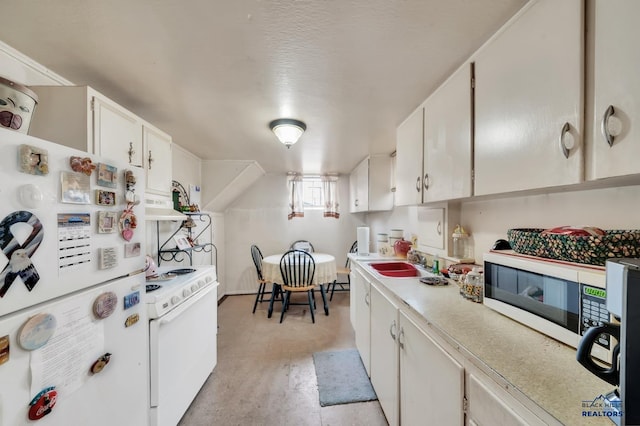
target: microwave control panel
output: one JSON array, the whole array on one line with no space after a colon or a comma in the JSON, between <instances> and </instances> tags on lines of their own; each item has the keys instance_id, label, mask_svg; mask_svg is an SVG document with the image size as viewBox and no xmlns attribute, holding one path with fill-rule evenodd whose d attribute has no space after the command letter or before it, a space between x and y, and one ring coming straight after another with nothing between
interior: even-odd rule
<instances>
[{"instance_id":1,"label":"microwave control panel","mask_svg":"<svg viewBox=\"0 0 640 426\"><path fill-rule=\"evenodd\" d=\"M597 326L610 321L610 314L606 307L606 290L604 289L583 284L581 284L580 325L580 335L584 335L587 329L593 326ZM610 349L610 335L603 335L598 336L597 344L607 349Z\"/></svg>"}]
</instances>

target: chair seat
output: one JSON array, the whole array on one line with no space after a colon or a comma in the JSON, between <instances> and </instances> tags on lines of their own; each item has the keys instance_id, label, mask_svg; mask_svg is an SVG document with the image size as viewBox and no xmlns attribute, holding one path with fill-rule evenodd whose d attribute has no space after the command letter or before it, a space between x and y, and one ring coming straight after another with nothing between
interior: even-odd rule
<instances>
[{"instance_id":1,"label":"chair seat","mask_svg":"<svg viewBox=\"0 0 640 426\"><path fill-rule=\"evenodd\" d=\"M350 272L350 268L346 267L337 267L336 270L337 274L344 274L348 275Z\"/></svg>"},{"instance_id":2,"label":"chair seat","mask_svg":"<svg viewBox=\"0 0 640 426\"><path fill-rule=\"evenodd\" d=\"M300 292L309 291L314 289L315 287L314 285L301 287L291 287L283 285L281 287L283 291Z\"/></svg>"}]
</instances>

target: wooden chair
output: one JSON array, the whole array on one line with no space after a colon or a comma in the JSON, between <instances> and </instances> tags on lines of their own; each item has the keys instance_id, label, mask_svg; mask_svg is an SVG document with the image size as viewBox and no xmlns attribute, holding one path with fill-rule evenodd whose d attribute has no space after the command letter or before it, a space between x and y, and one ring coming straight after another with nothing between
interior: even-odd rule
<instances>
[{"instance_id":1,"label":"wooden chair","mask_svg":"<svg viewBox=\"0 0 640 426\"><path fill-rule=\"evenodd\" d=\"M336 271L338 276L342 275L346 275L347 279L347 282L338 282L336 277L333 283L329 284L330 289L331 287L330 302L332 299L335 291L349 291L350 287L346 287L345 286L350 286L350 260L348 255L344 267L339 267ZM355 241L350 248L349 253L357 253L357 241ZM336 290L336 285L340 285L340 289Z\"/></svg>"},{"instance_id":2,"label":"wooden chair","mask_svg":"<svg viewBox=\"0 0 640 426\"><path fill-rule=\"evenodd\" d=\"M262 273L262 263L263 255L257 245L251 245L251 254L257 273L259 286L254 304L252 313L255 313L258 302L262 303L263 301L267 283L264 279ZM268 317L270 318L272 314L273 303L280 292L280 287L277 283L272 283L273 286L271 290L271 297L269 301L269 306Z\"/></svg>"},{"instance_id":3,"label":"wooden chair","mask_svg":"<svg viewBox=\"0 0 640 426\"><path fill-rule=\"evenodd\" d=\"M315 251L313 246L309 241L305 240L298 240L291 244L290 249L291 250L300 250L312 253Z\"/></svg>"},{"instance_id":4,"label":"wooden chair","mask_svg":"<svg viewBox=\"0 0 640 426\"><path fill-rule=\"evenodd\" d=\"M309 253L299 250L290 250L283 255L280 262L280 269L283 280L282 290L284 295L284 299L283 304L280 321L283 321L285 311L287 311L290 304L295 304L290 302L291 293L303 292L307 292L308 303L294 303L297 304L308 304L311 314L312 322L315 323L315 319L314 310L315 310L313 277L315 273L315 262L313 258ZM326 296L321 285L321 291L324 302Z\"/></svg>"}]
</instances>

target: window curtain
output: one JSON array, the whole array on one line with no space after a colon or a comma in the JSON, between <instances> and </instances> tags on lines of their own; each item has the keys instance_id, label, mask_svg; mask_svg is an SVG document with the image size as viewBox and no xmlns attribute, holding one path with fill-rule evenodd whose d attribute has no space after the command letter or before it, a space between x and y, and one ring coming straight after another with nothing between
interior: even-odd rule
<instances>
[{"instance_id":1,"label":"window curtain","mask_svg":"<svg viewBox=\"0 0 640 426\"><path fill-rule=\"evenodd\" d=\"M338 182L338 176L323 176L322 180L324 203L324 217L331 217L339 219L339 210Z\"/></svg>"},{"instance_id":2,"label":"window curtain","mask_svg":"<svg viewBox=\"0 0 640 426\"><path fill-rule=\"evenodd\" d=\"M287 179L288 184L289 202L289 206L288 219L290 220L295 217L304 217L303 190L303 181L302 176L298 175L289 175Z\"/></svg>"}]
</instances>

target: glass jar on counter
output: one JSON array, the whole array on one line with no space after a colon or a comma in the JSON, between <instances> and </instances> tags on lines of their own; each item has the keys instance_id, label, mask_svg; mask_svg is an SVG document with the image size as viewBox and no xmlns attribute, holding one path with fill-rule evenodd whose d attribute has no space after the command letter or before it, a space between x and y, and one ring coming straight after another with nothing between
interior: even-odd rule
<instances>
[{"instance_id":1,"label":"glass jar on counter","mask_svg":"<svg viewBox=\"0 0 640 426\"><path fill-rule=\"evenodd\" d=\"M468 244L469 244L468 240L469 236L467 232L459 225L457 225L454 230L452 235L453 245L453 257L461 259L468 257Z\"/></svg>"},{"instance_id":2,"label":"glass jar on counter","mask_svg":"<svg viewBox=\"0 0 640 426\"><path fill-rule=\"evenodd\" d=\"M478 303L482 303L483 293L483 276L480 271L480 267L474 267L470 272L466 274L462 287L464 297Z\"/></svg>"}]
</instances>

